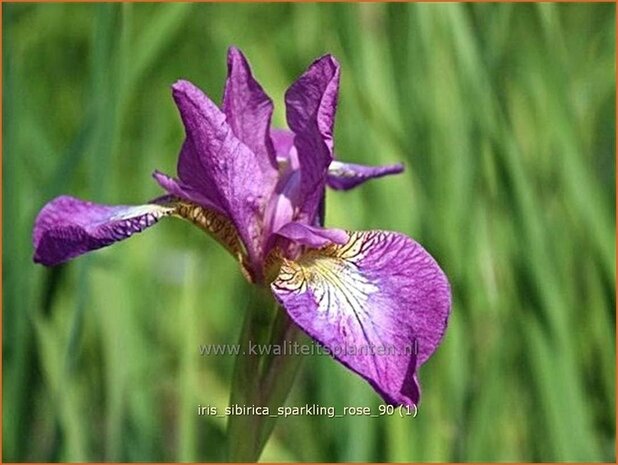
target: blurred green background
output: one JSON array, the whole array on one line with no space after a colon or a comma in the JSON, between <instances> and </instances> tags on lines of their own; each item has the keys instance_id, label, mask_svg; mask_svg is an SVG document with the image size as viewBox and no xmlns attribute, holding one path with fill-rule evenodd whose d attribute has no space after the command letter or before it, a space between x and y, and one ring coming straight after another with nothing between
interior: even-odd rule
<instances>
[{"instance_id":1,"label":"blurred green background","mask_svg":"<svg viewBox=\"0 0 618 465\"><path fill-rule=\"evenodd\" d=\"M51 270L32 264L31 228L38 209L63 192L103 203L141 203L162 193L149 175L156 167L173 175L183 132L169 89L176 78L189 78L219 102L226 72L225 51L233 43L245 51L256 75L276 104L275 124L284 126L283 91L315 57L330 51L342 62L342 78L335 147L342 160L373 164L405 161L406 174L372 182L349 193L328 193L327 224L354 229L382 228L402 231L417 239L435 256L450 278L454 297L453 314L444 344L419 373L424 393L418 418L296 417L280 420L262 459L308 461L615 461L615 4L267 4L3 4L3 461L215 461L224 459L225 420L196 416L197 405L227 406L233 357L199 357L198 344L236 342L249 290L236 265L221 248L189 223L169 220L128 241ZM377 406L381 400L367 384L328 357L306 359L288 405Z\"/></svg>"}]
</instances>

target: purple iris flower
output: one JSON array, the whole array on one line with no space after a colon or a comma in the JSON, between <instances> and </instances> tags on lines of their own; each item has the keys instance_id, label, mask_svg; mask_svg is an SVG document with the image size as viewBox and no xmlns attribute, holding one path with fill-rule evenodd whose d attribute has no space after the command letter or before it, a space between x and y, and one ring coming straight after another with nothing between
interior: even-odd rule
<instances>
[{"instance_id":1,"label":"purple iris flower","mask_svg":"<svg viewBox=\"0 0 618 465\"><path fill-rule=\"evenodd\" d=\"M168 194L140 206L107 206L62 195L48 203L36 218L33 235L35 261L49 267L132 236L168 216L187 219L215 238L238 260L247 279L256 285L269 286L276 300L298 326L330 352L340 362L367 380L388 403L414 405L419 402L418 367L432 355L444 335L451 304L449 281L434 259L417 243L403 234L378 230L354 232L321 227L319 216L325 188L349 189L369 179L403 171L401 165L374 167L343 163L334 159L333 127L338 95L340 67L330 54L317 59L285 93L288 130L271 129L272 101L253 77L248 63L240 51L231 47L228 56L228 76L220 109L200 89L186 81L178 81L171 89L187 134L179 154L176 179L155 171L154 178Z\"/></svg>"}]
</instances>

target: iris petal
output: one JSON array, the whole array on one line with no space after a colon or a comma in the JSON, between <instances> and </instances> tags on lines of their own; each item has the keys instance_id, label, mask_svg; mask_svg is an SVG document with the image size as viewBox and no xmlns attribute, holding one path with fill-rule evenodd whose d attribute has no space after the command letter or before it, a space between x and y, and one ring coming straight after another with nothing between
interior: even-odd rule
<instances>
[{"instance_id":1,"label":"iris petal","mask_svg":"<svg viewBox=\"0 0 618 465\"><path fill-rule=\"evenodd\" d=\"M335 160L329 165L328 172L327 185L331 188L337 190L346 190L351 189L371 179L378 178L384 176L401 173L404 169L402 164L375 166L370 166L345 163Z\"/></svg>"},{"instance_id":2,"label":"iris petal","mask_svg":"<svg viewBox=\"0 0 618 465\"><path fill-rule=\"evenodd\" d=\"M348 242L349 236L346 231L339 229L329 229L308 225L298 222L288 222L275 233L300 244L315 248L322 247L332 243L339 244L344 244Z\"/></svg>"},{"instance_id":3,"label":"iris petal","mask_svg":"<svg viewBox=\"0 0 618 465\"><path fill-rule=\"evenodd\" d=\"M128 238L155 224L162 217L172 215L173 207L156 204L150 204L135 206L112 206L97 204L66 196L61 196L48 203L41 211L36 219L33 234L34 252L34 261L49 266L56 265L87 252L98 249Z\"/></svg>"},{"instance_id":4,"label":"iris petal","mask_svg":"<svg viewBox=\"0 0 618 465\"><path fill-rule=\"evenodd\" d=\"M156 170L153 174L153 177L159 185L171 195L200 205L205 208L211 209L222 213L221 208L200 192L194 189L179 179L172 178Z\"/></svg>"},{"instance_id":5,"label":"iris petal","mask_svg":"<svg viewBox=\"0 0 618 465\"><path fill-rule=\"evenodd\" d=\"M253 280L248 266L246 250L232 221L222 213L212 209L205 208L198 204L178 199L174 199L171 204L174 206L173 215L190 221L195 225L206 232L218 242L236 258L240 264L244 275L249 281Z\"/></svg>"},{"instance_id":6,"label":"iris petal","mask_svg":"<svg viewBox=\"0 0 618 465\"><path fill-rule=\"evenodd\" d=\"M33 234L34 252L34 261L49 266L56 265L88 252L111 245L116 242L126 239L157 223L159 219L165 216L173 216L188 220L210 235L233 255L240 263L247 278L246 261L246 252L233 224L225 215L212 209L205 208L198 204L168 196L144 205L130 206L112 206L93 203L67 196L61 196L48 203L41 211L36 219Z\"/></svg>"},{"instance_id":7,"label":"iris petal","mask_svg":"<svg viewBox=\"0 0 618 465\"><path fill-rule=\"evenodd\" d=\"M273 108L273 103L253 76L248 62L240 50L234 47L229 47L227 60L228 66L228 76L224 92L223 105L223 111L231 128L238 139L254 152L265 176L277 178L277 168L274 150L269 131Z\"/></svg>"},{"instance_id":8,"label":"iris petal","mask_svg":"<svg viewBox=\"0 0 618 465\"><path fill-rule=\"evenodd\" d=\"M278 276L271 285L274 295L296 323L313 338L329 350L332 355L346 366L366 379L382 396L387 402L395 404L417 405L420 393L416 378L416 369L435 351L445 331L450 308L450 288L446 277L433 258L417 243L402 234L380 231L350 232L350 240L344 245L333 245L309 251L296 261L284 260Z\"/></svg>"},{"instance_id":9,"label":"iris petal","mask_svg":"<svg viewBox=\"0 0 618 465\"><path fill-rule=\"evenodd\" d=\"M201 193L220 209L234 224L246 247L252 263L258 263L262 251L264 239L260 218L275 187L276 179L265 175L255 154L235 136L223 113L216 106L203 92L187 81L179 81L173 87L173 94L186 130L187 138L182 150L178 170L180 179L187 185Z\"/></svg>"},{"instance_id":10,"label":"iris petal","mask_svg":"<svg viewBox=\"0 0 618 465\"><path fill-rule=\"evenodd\" d=\"M338 94L340 70L338 62L329 54L313 62L307 70L286 92L285 97L288 127L295 133L294 145L298 153L298 158L301 174L301 188L302 200L299 219L312 224L317 213L326 179L326 172L333 157L333 130Z\"/></svg>"},{"instance_id":11,"label":"iris petal","mask_svg":"<svg viewBox=\"0 0 618 465\"><path fill-rule=\"evenodd\" d=\"M271 138L278 161L279 160L284 161L288 159L291 151L294 146L294 132L284 129L272 128L270 132Z\"/></svg>"},{"instance_id":12,"label":"iris petal","mask_svg":"<svg viewBox=\"0 0 618 465\"><path fill-rule=\"evenodd\" d=\"M328 166L327 175L327 185L331 188L337 190L349 190L367 181L372 179L403 172L404 168L401 163L389 165L374 166L346 163L336 160L332 160ZM278 162L280 166L286 166L289 162L291 158L294 145L294 133L288 130L282 129L272 128L270 132Z\"/></svg>"}]
</instances>

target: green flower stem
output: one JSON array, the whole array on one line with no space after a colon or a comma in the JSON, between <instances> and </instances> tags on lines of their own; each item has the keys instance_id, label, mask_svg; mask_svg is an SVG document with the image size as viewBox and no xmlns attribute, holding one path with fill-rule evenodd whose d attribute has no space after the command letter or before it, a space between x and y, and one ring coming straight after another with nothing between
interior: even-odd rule
<instances>
[{"instance_id":1,"label":"green flower stem","mask_svg":"<svg viewBox=\"0 0 618 465\"><path fill-rule=\"evenodd\" d=\"M265 359L262 369L262 384L260 393L263 404L269 406L271 413L276 412L277 408L284 404L292 387L303 358L299 353L281 353ZM276 313L270 339L273 345L278 344L281 348L285 343L290 347L294 342L298 342L306 338L298 326L293 322L282 308L278 307ZM261 428L258 445L258 451L260 454L272 432L276 422L277 417L265 417Z\"/></svg>"},{"instance_id":2,"label":"green flower stem","mask_svg":"<svg viewBox=\"0 0 618 465\"><path fill-rule=\"evenodd\" d=\"M230 401L230 405L269 407L269 414L276 414L278 407L283 406L294 382L302 357L299 353L288 353L282 348L306 341L306 337L300 329L277 304L269 314L268 309L272 309L273 298L268 289L257 286L247 311L240 339L241 350L236 361ZM277 416L255 415L237 416L228 416L228 459L233 462L257 462L274 428ZM325 202L326 192L324 188L318 211L318 224L323 226L325 219ZM249 348L251 344L260 344L272 350L260 353L250 353ZM277 353L273 353L273 349L278 346L281 350ZM266 321L272 322L267 326Z\"/></svg>"},{"instance_id":3,"label":"green flower stem","mask_svg":"<svg viewBox=\"0 0 618 465\"><path fill-rule=\"evenodd\" d=\"M276 413L277 408L283 405L292 386L302 358L296 354L273 354L275 347L283 348L286 341L290 344L302 337L300 330L278 306L273 306L273 298L269 291L259 287L254 293L246 314L239 342L240 351L237 357L233 377L230 405L268 407L271 413ZM228 419L228 459L234 462L253 462L257 461L275 425L276 418L265 415L230 415ZM250 350L251 345L261 347L256 353Z\"/></svg>"},{"instance_id":4,"label":"green flower stem","mask_svg":"<svg viewBox=\"0 0 618 465\"><path fill-rule=\"evenodd\" d=\"M240 352L237 356L233 376L230 400L230 405L251 406L256 404L259 385L259 356L250 352L250 345L259 343L261 334L266 326L269 305L264 297L263 289L257 289L251 297L248 307L245 312L245 317L239 341ZM228 459L233 462L248 462L257 460L259 416L245 415L239 416L233 415L228 417Z\"/></svg>"}]
</instances>

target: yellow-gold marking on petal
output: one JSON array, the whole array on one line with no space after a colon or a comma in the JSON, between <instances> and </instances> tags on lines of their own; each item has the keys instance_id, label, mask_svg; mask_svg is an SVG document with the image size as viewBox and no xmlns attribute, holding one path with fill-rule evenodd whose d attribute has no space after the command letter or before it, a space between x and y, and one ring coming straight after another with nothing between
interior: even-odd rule
<instances>
[{"instance_id":1,"label":"yellow-gold marking on petal","mask_svg":"<svg viewBox=\"0 0 618 465\"><path fill-rule=\"evenodd\" d=\"M376 326L376 315L370 313L373 306L368 304L371 295L380 292L378 284L365 274L362 265L363 260L374 246L386 238L381 231L349 232L349 241L344 245L331 244L318 249L311 249L296 260L284 260L279 273L272 285L275 292L284 302L292 295L300 296L307 295L316 303L314 327L325 325L338 333L339 340L346 345L355 346L373 341L379 342L383 339ZM371 365L366 368L377 379L380 375L378 362L372 353Z\"/></svg>"},{"instance_id":2,"label":"yellow-gold marking on petal","mask_svg":"<svg viewBox=\"0 0 618 465\"><path fill-rule=\"evenodd\" d=\"M263 269L263 275L267 283L272 283L276 279L278 275L284 260L283 253L279 247L274 247L276 248L271 249L264 260Z\"/></svg>"},{"instance_id":3,"label":"yellow-gold marking on petal","mask_svg":"<svg viewBox=\"0 0 618 465\"><path fill-rule=\"evenodd\" d=\"M290 291L297 292L304 292L307 282L304 267L297 262L283 258L279 271L274 283L277 287Z\"/></svg>"},{"instance_id":4,"label":"yellow-gold marking on petal","mask_svg":"<svg viewBox=\"0 0 618 465\"><path fill-rule=\"evenodd\" d=\"M182 201L177 203L175 212L177 216L187 219L211 235L217 240L231 253L235 256L242 256L245 254L243 245L232 222L222 214L195 204Z\"/></svg>"},{"instance_id":5,"label":"yellow-gold marking on petal","mask_svg":"<svg viewBox=\"0 0 618 465\"><path fill-rule=\"evenodd\" d=\"M295 261L284 259L278 275L273 284L277 288L284 291L296 293L304 293L309 289L317 301L319 313L334 319L355 315L360 325L364 313L363 306L369 295L378 291L377 286L366 278L359 269L356 263L363 258L366 247L380 238L362 232L349 232L350 240L344 245L331 244L318 249L311 249Z\"/></svg>"},{"instance_id":6,"label":"yellow-gold marking on petal","mask_svg":"<svg viewBox=\"0 0 618 465\"><path fill-rule=\"evenodd\" d=\"M233 223L224 215L220 213L193 203L182 200L177 200L173 202L174 208L173 214L178 217L189 220L216 240L238 260L241 265L241 270L246 279L252 283L253 279L247 265L247 255L243 244Z\"/></svg>"}]
</instances>

